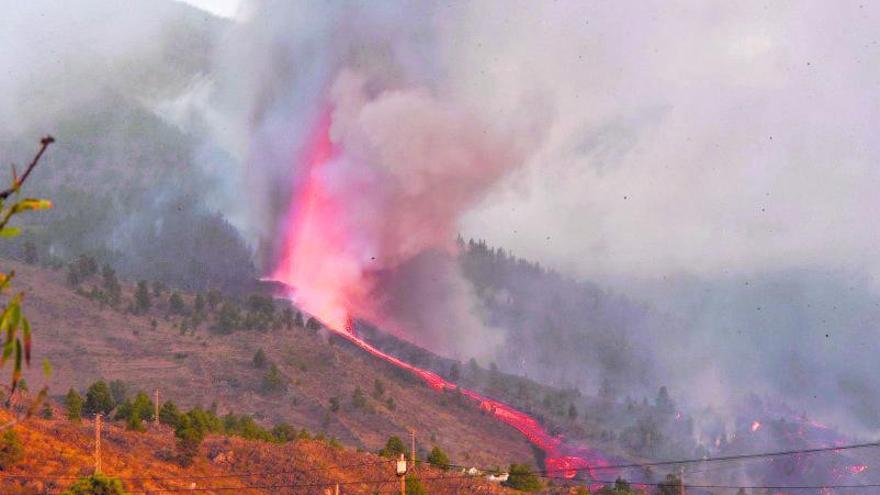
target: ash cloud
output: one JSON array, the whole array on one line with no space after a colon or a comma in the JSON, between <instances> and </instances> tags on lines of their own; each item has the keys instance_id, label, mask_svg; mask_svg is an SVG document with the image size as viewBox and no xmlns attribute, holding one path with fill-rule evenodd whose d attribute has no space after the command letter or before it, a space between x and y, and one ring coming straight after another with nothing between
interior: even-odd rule
<instances>
[{"instance_id":1,"label":"ash cloud","mask_svg":"<svg viewBox=\"0 0 880 495\"><path fill-rule=\"evenodd\" d=\"M503 137L513 134L517 157L481 189L451 210L442 204L436 217L421 217L400 232L418 232L424 221L440 227L422 242L376 227L389 241L368 240L382 252L376 271L406 266L428 248L444 248L456 229L580 278L588 278L651 306L653 323L627 323L633 319L610 310L603 331L629 334L621 349L639 349L630 358L651 355L647 368L624 380L627 386L649 388L644 377L667 383L688 403L720 403L757 389L809 405L802 384L818 379L827 394L836 397L875 386L871 375L847 365L851 353L843 349L802 349L794 359L787 343L802 339L806 328L819 328L823 315L805 311L796 291L767 293L765 304L793 317L765 323L764 343L741 339L737 331L756 324L739 304L732 280L785 280L808 289L854 276L866 277L855 298L876 299L875 174L879 148L874 143L877 88L876 8L856 3L763 4L750 2L720 7L688 2L626 4L482 2L424 6L350 3L340 8L255 2L241 31L248 46L228 69L237 75L228 85L252 133L249 167L279 168L256 179L256 218L283 218L291 183L275 179L297 174L290 162L318 108L335 82L339 107L332 135L366 162L395 167L381 173L418 184L423 157L414 155L419 141L401 133L414 123L393 116L394 103L461 107ZM604 375L626 367L626 363L607 364L557 362L558 374L595 387ZM855 429L880 427L869 416L839 407L814 405L830 418L843 418ZM725 349L745 350L757 370L749 384L734 379L742 367ZM382 300L383 283L397 288L407 276L369 282L379 307L394 308ZM521 357L507 368L540 376L544 364ZM714 287L717 305L684 304L706 287ZM267 260L278 247L271 242L278 223L261 227ZM555 325L574 327L572 342L587 341L591 332L574 320ZM484 307L464 314L484 319L485 299L467 307ZM365 125L376 107L392 115ZM536 292L533 304L544 309L554 303ZM869 316L861 306L849 309L850 320ZM699 391L688 385L693 375L706 377ZM420 200L447 197L434 190ZM839 378L823 380L812 374L822 372Z\"/></svg>"}]
</instances>

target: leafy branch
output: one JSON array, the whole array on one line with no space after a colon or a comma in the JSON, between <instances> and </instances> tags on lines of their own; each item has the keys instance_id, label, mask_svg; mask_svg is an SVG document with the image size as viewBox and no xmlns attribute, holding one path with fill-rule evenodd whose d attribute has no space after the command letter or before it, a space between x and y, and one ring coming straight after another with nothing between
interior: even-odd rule
<instances>
[{"instance_id":1,"label":"leafy branch","mask_svg":"<svg viewBox=\"0 0 880 495\"><path fill-rule=\"evenodd\" d=\"M23 313L21 307L25 292L16 292L9 300L0 314L0 337L3 341L0 359L0 368L8 361L13 360L11 382L5 404L8 409L11 405L13 397L21 378L23 366L30 366L32 337L30 321ZM26 211L48 209L52 207L51 201L43 199L27 198L20 199L8 207L6 203L10 196L19 194L21 188L39 162L45 151L55 141L51 135L41 139L41 146L22 176L18 176L13 165L13 179L11 187L0 192L0 237L13 237L22 233L20 228L7 226L14 216ZM10 290L12 281L15 275L14 270L7 273L0 272L0 294L4 294ZM48 388L44 386L25 413L25 417L31 416L47 394ZM20 416L0 425L0 430L10 427L20 420ZM52 372L48 362L44 360L43 366L46 377Z\"/></svg>"}]
</instances>

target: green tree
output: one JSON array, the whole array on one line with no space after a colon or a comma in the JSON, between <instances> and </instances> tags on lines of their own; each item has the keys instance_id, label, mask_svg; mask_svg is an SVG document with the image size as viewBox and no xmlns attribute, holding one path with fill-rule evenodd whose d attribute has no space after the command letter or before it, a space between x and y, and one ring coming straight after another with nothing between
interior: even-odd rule
<instances>
[{"instance_id":1,"label":"green tree","mask_svg":"<svg viewBox=\"0 0 880 495\"><path fill-rule=\"evenodd\" d=\"M366 396L361 388L358 385L352 393L352 404L355 408L364 409L367 405L367 401Z\"/></svg>"},{"instance_id":2,"label":"green tree","mask_svg":"<svg viewBox=\"0 0 880 495\"><path fill-rule=\"evenodd\" d=\"M657 486L656 495L679 495L682 491L682 482L680 478L675 475L670 473L671 474L667 474L663 482Z\"/></svg>"},{"instance_id":3,"label":"green tree","mask_svg":"<svg viewBox=\"0 0 880 495\"><path fill-rule=\"evenodd\" d=\"M374 385L373 394L374 398L379 399L384 395L385 391L385 384L378 378L374 380Z\"/></svg>"},{"instance_id":4,"label":"green tree","mask_svg":"<svg viewBox=\"0 0 880 495\"><path fill-rule=\"evenodd\" d=\"M303 317L301 312L296 312L296 314L294 318L294 325L301 328L304 327Z\"/></svg>"},{"instance_id":5,"label":"green tree","mask_svg":"<svg viewBox=\"0 0 880 495\"><path fill-rule=\"evenodd\" d=\"M240 327L241 323L241 317L239 308L234 304L230 302L226 302L221 306L212 330L220 334L228 334Z\"/></svg>"},{"instance_id":6,"label":"green tree","mask_svg":"<svg viewBox=\"0 0 880 495\"><path fill-rule=\"evenodd\" d=\"M510 465L508 473L509 473L508 480L503 483L504 485L521 491L534 492L541 489L542 485L539 479L534 473L529 465L525 464L517 464L515 463Z\"/></svg>"},{"instance_id":7,"label":"green tree","mask_svg":"<svg viewBox=\"0 0 880 495\"><path fill-rule=\"evenodd\" d=\"M450 468L450 462L449 458L446 453L437 446L434 446L427 457L427 461L431 464L445 471Z\"/></svg>"},{"instance_id":8,"label":"green tree","mask_svg":"<svg viewBox=\"0 0 880 495\"><path fill-rule=\"evenodd\" d=\"M281 322L285 329L290 330L294 327L294 314L293 309L289 307L285 307L282 311L280 323Z\"/></svg>"},{"instance_id":9,"label":"green tree","mask_svg":"<svg viewBox=\"0 0 880 495\"><path fill-rule=\"evenodd\" d=\"M175 403L169 400L163 403L159 411L159 421L163 424L176 427L180 419L181 413Z\"/></svg>"},{"instance_id":10,"label":"green tree","mask_svg":"<svg viewBox=\"0 0 880 495\"><path fill-rule=\"evenodd\" d=\"M262 379L261 387L263 392L270 393L283 391L286 387L285 384L285 380L279 369L273 363Z\"/></svg>"},{"instance_id":11,"label":"green tree","mask_svg":"<svg viewBox=\"0 0 880 495\"><path fill-rule=\"evenodd\" d=\"M405 482L406 490L405 490L407 495L428 495L427 491L421 483L420 479L412 475L407 475Z\"/></svg>"},{"instance_id":12,"label":"green tree","mask_svg":"<svg viewBox=\"0 0 880 495\"><path fill-rule=\"evenodd\" d=\"M186 314L186 306L184 301L182 297L179 292L174 291L169 298L169 310L171 314L182 315Z\"/></svg>"},{"instance_id":13,"label":"green tree","mask_svg":"<svg viewBox=\"0 0 880 495\"><path fill-rule=\"evenodd\" d=\"M87 391L86 398L83 409L84 413L88 415L94 415L100 413L105 415L109 413L115 406L109 386L103 380L99 380L91 385Z\"/></svg>"},{"instance_id":14,"label":"green tree","mask_svg":"<svg viewBox=\"0 0 880 495\"><path fill-rule=\"evenodd\" d=\"M262 348L257 350L252 359L252 363L254 367L260 369L265 367L267 363L267 358Z\"/></svg>"},{"instance_id":15,"label":"green tree","mask_svg":"<svg viewBox=\"0 0 880 495\"><path fill-rule=\"evenodd\" d=\"M339 397L331 397L329 400L329 410L334 413L339 411L340 407L340 402L338 398Z\"/></svg>"},{"instance_id":16,"label":"green tree","mask_svg":"<svg viewBox=\"0 0 880 495\"><path fill-rule=\"evenodd\" d=\"M147 394L143 392L139 392L133 400L127 400L118 406L115 416L118 419L123 419L130 420L136 416L135 424L139 424L140 420L152 421L154 418L154 404Z\"/></svg>"},{"instance_id":17,"label":"green tree","mask_svg":"<svg viewBox=\"0 0 880 495\"><path fill-rule=\"evenodd\" d=\"M152 281L152 291L153 297L157 298L161 297L166 287L164 283L160 281Z\"/></svg>"},{"instance_id":18,"label":"green tree","mask_svg":"<svg viewBox=\"0 0 880 495\"><path fill-rule=\"evenodd\" d=\"M577 418L578 414L577 410L574 404L572 403L570 404L569 405L568 412L568 416L570 420L574 420Z\"/></svg>"},{"instance_id":19,"label":"green tree","mask_svg":"<svg viewBox=\"0 0 880 495\"><path fill-rule=\"evenodd\" d=\"M297 430L287 423L283 423L276 424L272 429L271 433L274 438L279 442L289 442L295 440L297 437Z\"/></svg>"},{"instance_id":20,"label":"green tree","mask_svg":"<svg viewBox=\"0 0 880 495\"><path fill-rule=\"evenodd\" d=\"M177 439L176 447L178 456L178 462L181 466L186 467L191 465L198 454L200 446L204 436L204 431L196 425L189 415L182 415L175 429L175 435Z\"/></svg>"},{"instance_id":21,"label":"green tree","mask_svg":"<svg viewBox=\"0 0 880 495\"><path fill-rule=\"evenodd\" d=\"M317 331L317 330L321 329L321 324L318 320L313 317L309 317L306 324L306 328L313 331Z\"/></svg>"},{"instance_id":22,"label":"green tree","mask_svg":"<svg viewBox=\"0 0 880 495\"><path fill-rule=\"evenodd\" d=\"M90 476L81 478L68 488L62 495L128 495L119 479L108 477L100 473L97 473Z\"/></svg>"},{"instance_id":23,"label":"green tree","mask_svg":"<svg viewBox=\"0 0 880 495\"><path fill-rule=\"evenodd\" d=\"M400 454L406 454L407 452L405 445L399 436L390 436L386 442L385 446L379 451L379 455L391 459L395 459L399 458Z\"/></svg>"},{"instance_id":24,"label":"green tree","mask_svg":"<svg viewBox=\"0 0 880 495\"><path fill-rule=\"evenodd\" d=\"M116 307L121 301L122 289L115 272L109 265L105 264L102 269L102 275L103 285L107 300L107 302L112 307Z\"/></svg>"},{"instance_id":25,"label":"green tree","mask_svg":"<svg viewBox=\"0 0 880 495\"><path fill-rule=\"evenodd\" d=\"M675 412L675 405L670 396L668 390L666 386L661 386L658 391L658 394L655 400L655 407L662 412L670 414Z\"/></svg>"},{"instance_id":26,"label":"green tree","mask_svg":"<svg viewBox=\"0 0 880 495\"><path fill-rule=\"evenodd\" d=\"M147 283L145 280L138 281L134 296L134 312L137 314L144 314L151 308L151 298Z\"/></svg>"},{"instance_id":27,"label":"green tree","mask_svg":"<svg viewBox=\"0 0 880 495\"><path fill-rule=\"evenodd\" d=\"M632 488L629 482L619 477L618 477L612 486L604 486L598 490L597 495L636 495L638 492Z\"/></svg>"},{"instance_id":28,"label":"green tree","mask_svg":"<svg viewBox=\"0 0 880 495\"><path fill-rule=\"evenodd\" d=\"M7 470L21 461L24 456L24 448L17 432L12 429L8 429L0 433L0 470Z\"/></svg>"},{"instance_id":29,"label":"green tree","mask_svg":"<svg viewBox=\"0 0 880 495\"><path fill-rule=\"evenodd\" d=\"M212 312L219 306L222 301L222 295L219 291L215 289L210 289L207 293L206 297L208 306Z\"/></svg>"},{"instance_id":30,"label":"green tree","mask_svg":"<svg viewBox=\"0 0 880 495\"><path fill-rule=\"evenodd\" d=\"M449 380L453 382L459 382L461 373L459 362L455 362L450 366Z\"/></svg>"},{"instance_id":31,"label":"green tree","mask_svg":"<svg viewBox=\"0 0 880 495\"><path fill-rule=\"evenodd\" d=\"M195 315L203 315L205 310L206 305L204 296L199 292L194 299L193 307Z\"/></svg>"},{"instance_id":32,"label":"green tree","mask_svg":"<svg viewBox=\"0 0 880 495\"><path fill-rule=\"evenodd\" d=\"M83 407L83 400L79 393L78 393L72 388L70 388L65 398L64 403L67 418L72 421L80 421Z\"/></svg>"},{"instance_id":33,"label":"green tree","mask_svg":"<svg viewBox=\"0 0 880 495\"><path fill-rule=\"evenodd\" d=\"M126 401L128 397L128 388L126 384L121 380L113 380L109 382L110 392L113 400L115 404L120 404Z\"/></svg>"}]
</instances>

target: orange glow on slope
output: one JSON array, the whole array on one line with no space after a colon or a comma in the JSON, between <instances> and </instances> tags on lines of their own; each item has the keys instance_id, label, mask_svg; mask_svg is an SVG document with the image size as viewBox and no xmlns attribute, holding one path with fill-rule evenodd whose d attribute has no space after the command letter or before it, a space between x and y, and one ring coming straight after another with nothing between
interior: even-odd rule
<instances>
[{"instance_id":1,"label":"orange glow on slope","mask_svg":"<svg viewBox=\"0 0 880 495\"><path fill-rule=\"evenodd\" d=\"M305 183L295 188L278 263L271 278L284 283L294 291L289 295L301 308L317 317L331 330L370 354L408 371L421 379L431 388L439 392L457 390L500 421L513 427L546 453L545 465L549 476L559 476L571 479L594 466L608 465L607 461L588 449L571 447L564 444L560 438L549 434L534 418L501 402L491 399L447 381L433 372L419 368L383 352L362 340L353 331L350 312L354 302L362 299L369 291L358 261L358 253L352 252L350 233L346 231L341 199L334 195L331 180L326 173L326 168L338 155L329 136L331 112L326 110L321 116L302 158L307 168L304 173Z\"/></svg>"}]
</instances>

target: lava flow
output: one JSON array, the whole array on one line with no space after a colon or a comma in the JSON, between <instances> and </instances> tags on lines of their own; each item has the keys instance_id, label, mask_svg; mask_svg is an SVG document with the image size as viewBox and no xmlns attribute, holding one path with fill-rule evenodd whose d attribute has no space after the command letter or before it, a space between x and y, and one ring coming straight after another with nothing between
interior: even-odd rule
<instances>
[{"instance_id":1,"label":"lava flow","mask_svg":"<svg viewBox=\"0 0 880 495\"><path fill-rule=\"evenodd\" d=\"M502 422L513 427L546 454L545 465L548 475L570 479L581 473L593 478L592 469L609 463L590 449L566 445L561 439L548 433L534 418L506 404L483 396L473 391L461 388L430 371L419 368L381 351L358 337L352 326L350 312L364 310L357 305L370 290L359 260L365 257L358 250L364 250L346 223L346 203L333 188L333 173L327 171L327 166L340 155L329 138L331 115L329 111L322 115L302 157L305 168L300 175L302 180L294 189L290 215L284 228L284 239L278 265L272 278L289 286L294 291L290 296L298 305L324 322L329 329L369 353L414 374L436 391L457 390Z\"/></svg>"}]
</instances>

